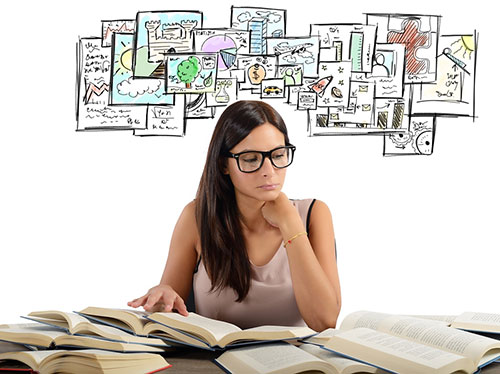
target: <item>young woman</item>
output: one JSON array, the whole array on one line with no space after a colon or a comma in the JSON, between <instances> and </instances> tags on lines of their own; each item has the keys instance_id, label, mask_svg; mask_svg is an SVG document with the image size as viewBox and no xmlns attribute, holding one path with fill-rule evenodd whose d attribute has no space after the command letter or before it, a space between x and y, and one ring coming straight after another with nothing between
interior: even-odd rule
<instances>
[{"instance_id":1,"label":"young woman","mask_svg":"<svg viewBox=\"0 0 500 374\"><path fill-rule=\"evenodd\" d=\"M159 285L152 288L143 296L128 303L131 307L143 306L146 311L175 311L187 316L185 302L193 286L197 314L233 323L243 328L265 325L307 325L317 331L335 326L341 305L340 287L335 256L335 243L331 214L326 204L318 200L289 200L282 191L287 167L292 163L295 147L290 144L284 120L269 104L257 101L239 101L228 107L217 122L210 144L196 199L185 207L173 231L167 262Z\"/></svg>"}]
</instances>

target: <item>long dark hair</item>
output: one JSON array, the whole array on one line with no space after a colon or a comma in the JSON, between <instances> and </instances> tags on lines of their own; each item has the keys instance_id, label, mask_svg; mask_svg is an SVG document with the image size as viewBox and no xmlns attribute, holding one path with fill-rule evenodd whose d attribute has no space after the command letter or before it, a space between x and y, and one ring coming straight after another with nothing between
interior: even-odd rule
<instances>
[{"instance_id":1,"label":"long dark hair","mask_svg":"<svg viewBox=\"0 0 500 374\"><path fill-rule=\"evenodd\" d=\"M227 107L220 117L215 127L208 151L205 165L197 193L196 202L196 220L201 243L201 257L212 283L211 291L216 291L226 287L231 287L238 295L237 302L242 301L248 293L250 285L251 269L241 226L240 216L236 202L234 187L228 175L224 173L227 161L226 156L228 151L245 138L254 128L265 123L273 124L284 136L286 145L290 145L286 126L281 116L269 104L259 101L238 101Z\"/></svg>"}]
</instances>

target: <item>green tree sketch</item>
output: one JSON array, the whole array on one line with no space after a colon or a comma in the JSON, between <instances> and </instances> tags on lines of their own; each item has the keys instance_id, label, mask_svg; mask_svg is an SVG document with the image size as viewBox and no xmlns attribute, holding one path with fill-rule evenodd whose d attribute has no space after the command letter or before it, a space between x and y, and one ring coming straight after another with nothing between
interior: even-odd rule
<instances>
[{"instance_id":1,"label":"green tree sketch","mask_svg":"<svg viewBox=\"0 0 500 374\"><path fill-rule=\"evenodd\" d=\"M185 60L178 65L177 72L177 76L180 80L182 82L186 84L186 88L189 89L191 88L191 84L196 78L199 74L201 70L200 65L200 60L195 56L191 56L186 60Z\"/></svg>"}]
</instances>

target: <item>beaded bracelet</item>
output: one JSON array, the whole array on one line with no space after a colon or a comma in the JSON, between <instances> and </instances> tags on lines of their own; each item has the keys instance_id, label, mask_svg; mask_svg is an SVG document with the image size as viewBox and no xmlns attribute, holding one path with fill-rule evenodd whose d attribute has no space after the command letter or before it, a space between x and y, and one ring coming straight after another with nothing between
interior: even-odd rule
<instances>
[{"instance_id":1,"label":"beaded bracelet","mask_svg":"<svg viewBox=\"0 0 500 374\"><path fill-rule=\"evenodd\" d=\"M302 235L307 235L307 232L300 232L295 235L291 237L291 238L284 242L284 247L286 248L287 245L290 244L293 240Z\"/></svg>"}]
</instances>

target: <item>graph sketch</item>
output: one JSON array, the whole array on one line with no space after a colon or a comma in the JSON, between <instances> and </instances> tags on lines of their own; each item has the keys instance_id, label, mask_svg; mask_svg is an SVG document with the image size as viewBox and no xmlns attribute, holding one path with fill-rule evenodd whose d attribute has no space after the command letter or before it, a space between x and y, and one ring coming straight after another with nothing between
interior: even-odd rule
<instances>
[{"instance_id":1,"label":"graph sketch","mask_svg":"<svg viewBox=\"0 0 500 374\"><path fill-rule=\"evenodd\" d=\"M203 28L204 13L198 10L140 11L126 19L102 20L100 36L79 38L77 45L76 119L78 131L129 131L136 136L185 136L191 119L213 119L216 113L237 100L240 92L272 103L281 102L303 115L304 135L312 137L321 136L359 135L378 137L383 142L382 151L383 156L432 155L435 148L435 135L440 117L476 119L475 98L478 33L475 29L447 30L443 15L426 14L368 13L360 15L360 19L337 23L309 23L309 35L287 35L287 11L283 9L232 6L227 24L214 28Z\"/></svg>"}]
</instances>

